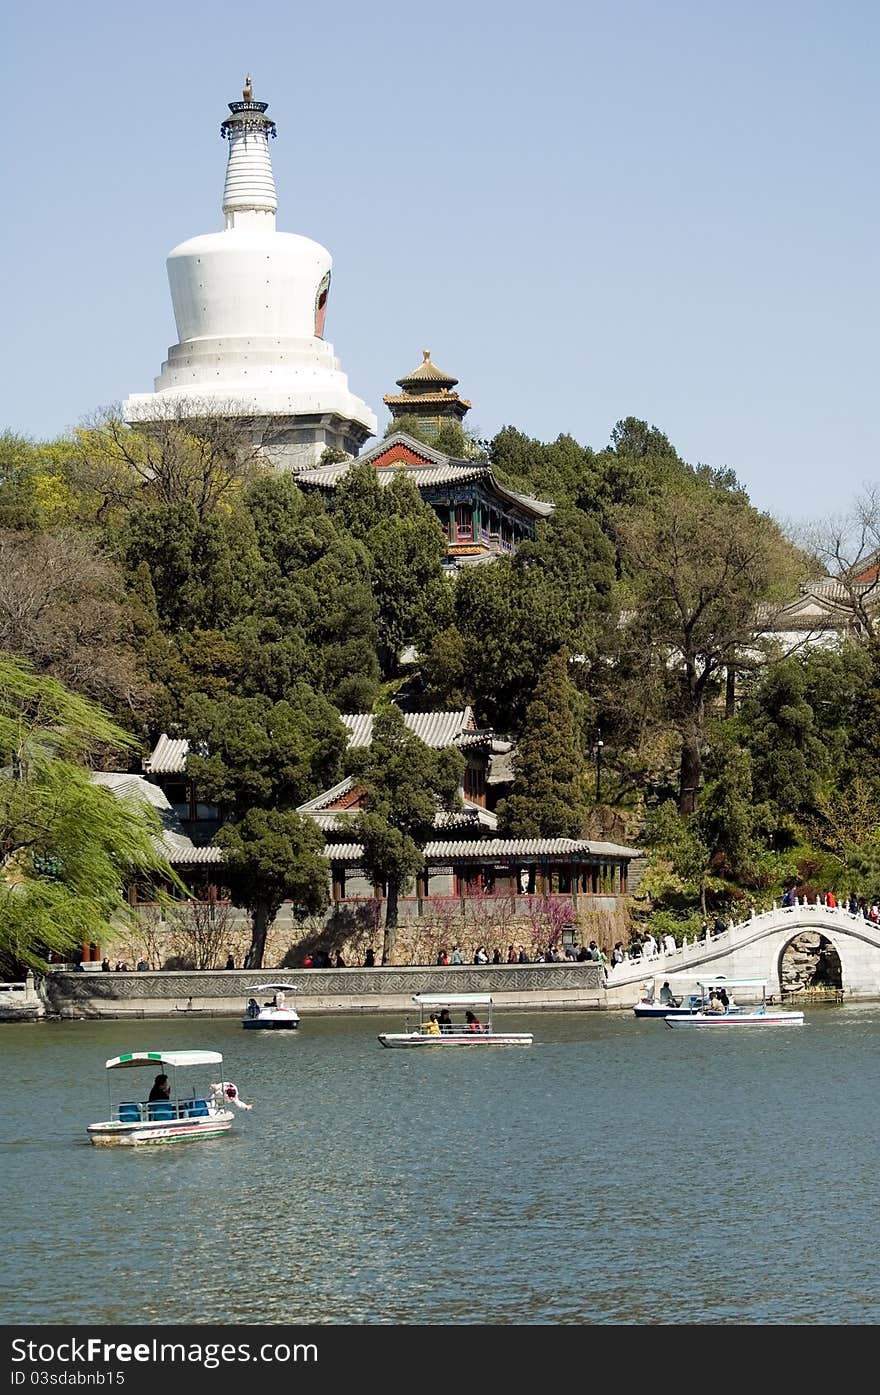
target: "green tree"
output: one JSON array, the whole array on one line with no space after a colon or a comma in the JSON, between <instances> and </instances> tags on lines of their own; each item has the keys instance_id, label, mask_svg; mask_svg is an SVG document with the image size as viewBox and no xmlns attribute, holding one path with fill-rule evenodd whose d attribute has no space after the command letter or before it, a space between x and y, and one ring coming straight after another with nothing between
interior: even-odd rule
<instances>
[{"instance_id":1,"label":"green tree","mask_svg":"<svg viewBox=\"0 0 880 1395\"><path fill-rule=\"evenodd\" d=\"M318 693L302 682L282 701L274 703L264 697L210 699L197 694L187 704L186 729L190 742L187 770L208 799L228 809L237 822L252 807L292 809L337 781L348 736L336 710Z\"/></svg>"},{"instance_id":2,"label":"green tree","mask_svg":"<svg viewBox=\"0 0 880 1395\"><path fill-rule=\"evenodd\" d=\"M292 901L295 916L321 911L329 902L329 865L323 854L324 837L314 822L291 811L253 808L238 823L226 825L218 834L218 843L224 848L224 874L236 903L245 907L251 915L252 936L244 967L262 968L268 932L284 901Z\"/></svg>"},{"instance_id":3,"label":"green tree","mask_svg":"<svg viewBox=\"0 0 880 1395\"><path fill-rule=\"evenodd\" d=\"M187 703L186 728L191 744L186 768L206 798L219 804L227 817L217 841L232 854L235 883L250 911L252 939L248 955L248 967L262 967L267 933L283 899L293 899L297 906L308 908L314 901L315 859L320 853L324 841L313 836L314 825L295 814L296 806L337 781L348 735L336 711L322 695L301 682L283 700L273 704L266 697L210 699L198 694ZM279 849L286 836L291 840L289 856ZM301 853L304 862L300 873L294 864ZM326 895L327 866L323 868Z\"/></svg>"},{"instance_id":4,"label":"green tree","mask_svg":"<svg viewBox=\"0 0 880 1395\"><path fill-rule=\"evenodd\" d=\"M482 718L504 730L519 730L539 676L551 655L566 646L586 672L612 626L613 551L595 521L569 508L541 527L536 541L523 544L514 557L497 560L492 565L465 569L455 582L455 625L464 642L464 670L467 684ZM439 677L435 667L431 679L436 688ZM453 674L455 684L460 687L461 675Z\"/></svg>"},{"instance_id":5,"label":"green tree","mask_svg":"<svg viewBox=\"0 0 880 1395\"><path fill-rule=\"evenodd\" d=\"M406 726L400 710L388 702L374 716L371 745L354 749L349 756L349 770L364 789L363 811L352 820L352 837L363 846L362 866L375 885L387 888L383 951L383 963L393 963L396 946L399 896L404 887L424 868L421 846L430 838L437 810L457 808L464 763L461 753L452 748L436 752L424 744Z\"/></svg>"},{"instance_id":6,"label":"green tree","mask_svg":"<svg viewBox=\"0 0 880 1395\"><path fill-rule=\"evenodd\" d=\"M724 670L753 640L758 604L792 594L803 561L770 518L752 508L741 492L695 479L689 489L659 495L648 504L618 513L617 531L626 559L628 595L632 612L626 635L633 648L657 647L667 660L662 672L667 722L676 730L680 744L679 775L679 809L685 814L696 809L702 776L707 710Z\"/></svg>"},{"instance_id":7,"label":"green tree","mask_svg":"<svg viewBox=\"0 0 880 1395\"><path fill-rule=\"evenodd\" d=\"M21 968L44 969L47 952L69 956L84 943L117 933L120 920L129 914L125 896L125 880L152 872L175 880L159 845L161 826L151 805L120 799L91 781L88 763L109 753L127 753L135 743L100 708L8 656L0 654L0 767L6 767L0 777L0 964L7 973L21 972Z\"/></svg>"},{"instance_id":8,"label":"green tree","mask_svg":"<svg viewBox=\"0 0 880 1395\"><path fill-rule=\"evenodd\" d=\"M752 760L753 782L759 798L770 801L781 814L806 815L814 811L823 780L830 774L827 747L816 728L813 709L806 697L806 677L802 661L793 658L773 665L763 675L753 695L744 702L740 714L740 723Z\"/></svg>"},{"instance_id":9,"label":"green tree","mask_svg":"<svg viewBox=\"0 0 880 1395\"><path fill-rule=\"evenodd\" d=\"M262 597L258 606L265 618L279 624L287 641L297 631L305 648L305 673L340 708L368 709L376 697L379 675L377 656L376 606L371 589L371 559L365 547L347 531L339 515L329 515L320 500L300 492L290 476L264 477L248 487L244 501L253 521L264 569Z\"/></svg>"},{"instance_id":10,"label":"green tree","mask_svg":"<svg viewBox=\"0 0 880 1395\"><path fill-rule=\"evenodd\" d=\"M245 510L201 516L190 502L134 509L117 535L129 574L134 577L143 563L148 567L159 620L165 632L173 634L196 628L221 629L252 612L261 585L262 561L253 524Z\"/></svg>"},{"instance_id":11,"label":"green tree","mask_svg":"<svg viewBox=\"0 0 880 1395\"><path fill-rule=\"evenodd\" d=\"M510 796L499 805L498 812L504 831L515 837L581 837L587 813L587 772L582 746L583 717L582 702L568 676L568 654L563 650L551 658L545 666L527 710L524 731L514 757L514 782Z\"/></svg>"}]
</instances>

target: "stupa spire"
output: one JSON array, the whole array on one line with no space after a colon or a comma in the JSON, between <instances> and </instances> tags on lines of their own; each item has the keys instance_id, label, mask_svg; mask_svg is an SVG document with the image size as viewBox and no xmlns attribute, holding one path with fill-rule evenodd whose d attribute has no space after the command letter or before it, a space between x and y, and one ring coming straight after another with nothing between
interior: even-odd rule
<instances>
[{"instance_id":1,"label":"stupa spire","mask_svg":"<svg viewBox=\"0 0 880 1395\"><path fill-rule=\"evenodd\" d=\"M268 143L269 138L276 135L275 122L265 114L269 103L254 101L251 76L247 74L242 93L242 101L228 103L231 115L221 123L220 135L230 142L223 201L226 229L248 225L275 226L277 199Z\"/></svg>"}]
</instances>

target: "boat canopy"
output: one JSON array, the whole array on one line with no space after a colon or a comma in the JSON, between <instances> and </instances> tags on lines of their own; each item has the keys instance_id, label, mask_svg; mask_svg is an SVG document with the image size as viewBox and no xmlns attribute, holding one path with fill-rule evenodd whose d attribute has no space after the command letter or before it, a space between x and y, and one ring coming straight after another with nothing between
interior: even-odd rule
<instances>
[{"instance_id":1,"label":"boat canopy","mask_svg":"<svg viewBox=\"0 0 880 1395\"><path fill-rule=\"evenodd\" d=\"M281 991L298 992L298 985L287 983L266 983L254 986L247 990L248 993L260 992Z\"/></svg>"},{"instance_id":2,"label":"boat canopy","mask_svg":"<svg viewBox=\"0 0 880 1395\"><path fill-rule=\"evenodd\" d=\"M125 1053L105 1061L106 1069L129 1067L149 1066L157 1063L174 1067L179 1067L220 1064L224 1058L220 1052L206 1050L182 1050L178 1051L165 1051Z\"/></svg>"},{"instance_id":3,"label":"boat canopy","mask_svg":"<svg viewBox=\"0 0 880 1395\"><path fill-rule=\"evenodd\" d=\"M700 986L709 988L717 984L722 985L726 988L735 987L744 987L765 988L767 981L762 979L742 978L727 978L721 976L704 977L699 980Z\"/></svg>"},{"instance_id":4,"label":"boat canopy","mask_svg":"<svg viewBox=\"0 0 880 1395\"><path fill-rule=\"evenodd\" d=\"M417 994L413 996L413 1001L421 1006L427 1007L462 1006L491 1006L493 1000L490 994Z\"/></svg>"}]
</instances>

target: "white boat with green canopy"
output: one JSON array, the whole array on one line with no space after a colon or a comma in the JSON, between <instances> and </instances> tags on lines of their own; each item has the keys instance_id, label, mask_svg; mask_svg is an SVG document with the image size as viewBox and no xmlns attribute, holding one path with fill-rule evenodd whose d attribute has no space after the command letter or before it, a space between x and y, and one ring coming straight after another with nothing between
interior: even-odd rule
<instances>
[{"instance_id":1,"label":"white boat with green canopy","mask_svg":"<svg viewBox=\"0 0 880 1395\"><path fill-rule=\"evenodd\" d=\"M92 1144L104 1146L158 1144L217 1136L228 1131L234 1118L226 1097L227 1082L216 1083L185 1093L178 1089L178 1071L198 1067L213 1067L223 1064L221 1052L206 1050L173 1050L123 1053L106 1061L109 1103L108 1119L88 1125L87 1131ZM118 1071L132 1069L153 1070L155 1077L150 1090L138 1092L148 1098L127 1099L114 1103L113 1083ZM170 1069L173 1078L169 1081L165 1066Z\"/></svg>"},{"instance_id":2,"label":"white boat with green canopy","mask_svg":"<svg viewBox=\"0 0 880 1395\"><path fill-rule=\"evenodd\" d=\"M412 1000L419 1008L419 1022L411 1027L408 1020L403 1032L378 1034L378 1040L383 1046L391 1048L433 1046L479 1046L498 1045L527 1046L533 1043L533 1034L499 1030L494 1026L492 1016L493 1000L490 994L415 994Z\"/></svg>"}]
</instances>

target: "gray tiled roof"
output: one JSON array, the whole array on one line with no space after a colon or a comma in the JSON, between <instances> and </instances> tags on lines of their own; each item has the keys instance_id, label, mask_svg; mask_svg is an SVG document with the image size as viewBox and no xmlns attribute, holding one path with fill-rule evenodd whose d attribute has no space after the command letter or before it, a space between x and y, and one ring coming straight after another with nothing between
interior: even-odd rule
<instances>
[{"instance_id":1,"label":"gray tiled roof","mask_svg":"<svg viewBox=\"0 0 880 1395\"><path fill-rule=\"evenodd\" d=\"M475 729L473 710L469 706L459 712L404 713L404 722L409 729L429 746L439 749L455 744L461 733ZM189 747L187 739L171 739L163 732L150 756L143 760L143 769L150 774L184 773ZM342 714L342 720L349 730L349 747L368 746L371 742L373 714ZM344 781L316 798L329 801L345 791L348 787ZM305 812L321 806L310 801L309 806L302 806Z\"/></svg>"},{"instance_id":2,"label":"gray tiled roof","mask_svg":"<svg viewBox=\"0 0 880 1395\"><path fill-rule=\"evenodd\" d=\"M173 739L162 733L153 751L143 762L143 769L149 773L179 773L185 770L189 744L187 738Z\"/></svg>"},{"instance_id":3,"label":"gray tiled roof","mask_svg":"<svg viewBox=\"0 0 880 1395\"><path fill-rule=\"evenodd\" d=\"M555 504L513 490L497 481L490 463L449 456L403 432L395 432L359 456L356 464L371 463L396 444L404 445L426 463L422 464L411 463L377 468L376 472L380 485L386 485L401 471L419 487L439 486L450 483L463 483L479 480L508 500L536 516L546 518L554 512ZM330 490L334 490L355 462L348 461L297 472L297 483Z\"/></svg>"},{"instance_id":4,"label":"gray tiled roof","mask_svg":"<svg viewBox=\"0 0 880 1395\"><path fill-rule=\"evenodd\" d=\"M99 771L92 774L92 782L109 790L119 798L149 803L158 813L163 829L157 843L169 863L173 866L219 863L224 860L221 848L212 845L198 846L185 834L174 810L161 788L143 777L123 772L109 772Z\"/></svg>"},{"instance_id":5,"label":"gray tiled roof","mask_svg":"<svg viewBox=\"0 0 880 1395\"><path fill-rule=\"evenodd\" d=\"M355 785L352 777L348 776L314 798L297 807L296 813L313 813L326 810L327 806L343 795L351 791ZM334 817L339 811L330 811Z\"/></svg>"},{"instance_id":6,"label":"gray tiled roof","mask_svg":"<svg viewBox=\"0 0 880 1395\"><path fill-rule=\"evenodd\" d=\"M465 483L485 477L490 473L487 466L471 462L420 465L412 464L390 466L376 470L376 478L381 487L386 487L395 478L402 473L420 488L451 483ZM342 462L297 472L297 483L333 490L346 477L351 462Z\"/></svg>"},{"instance_id":7,"label":"gray tiled roof","mask_svg":"<svg viewBox=\"0 0 880 1395\"><path fill-rule=\"evenodd\" d=\"M428 861L453 861L461 859L491 860L501 858L566 857L576 854L611 857L626 860L643 855L639 850L611 843L569 839L495 839L471 841L428 842L422 850ZM356 862L362 857L362 847L358 844L326 845L323 855L335 862Z\"/></svg>"},{"instance_id":8,"label":"gray tiled roof","mask_svg":"<svg viewBox=\"0 0 880 1395\"><path fill-rule=\"evenodd\" d=\"M498 824L497 816L491 811L468 801L463 801L462 809L452 812L438 810L434 818L434 829L469 828L496 831ZM355 808L348 810L323 810L309 811L301 808L297 810L312 819L318 826L328 834L344 832L347 823L361 811Z\"/></svg>"},{"instance_id":9,"label":"gray tiled roof","mask_svg":"<svg viewBox=\"0 0 880 1395\"><path fill-rule=\"evenodd\" d=\"M460 734L475 727L473 709L468 705L464 710L446 712L403 713L404 722L408 729L429 747L440 749L453 745ZM373 713L360 714L342 714L342 720L350 732L349 747L360 747L370 745L372 737Z\"/></svg>"}]
</instances>

